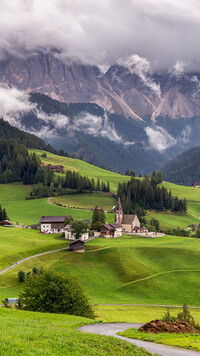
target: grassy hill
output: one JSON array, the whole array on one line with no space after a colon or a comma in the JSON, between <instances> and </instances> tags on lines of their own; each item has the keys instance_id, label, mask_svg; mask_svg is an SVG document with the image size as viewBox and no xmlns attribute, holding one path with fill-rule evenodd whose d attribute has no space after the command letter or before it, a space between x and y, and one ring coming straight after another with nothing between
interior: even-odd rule
<instances>
[{"instance_id":1,"label":"grassy hill","mask_svg":"<svg viewBox=\"0 0 200 356\"><path fill-rule=\"evenodd\" d=\"M112 195L111 193L96 192L94 193L84 194L68 195L50 198L49 201L50 202L54 204L60 204L63 206L71 207L75 207L85 209L93 209L97 204L97 206L102 208L106 211L111 211L112 207L116 205L116 200Z\"/></svg>"},{"instance_id":2,"label":"grassy hill","mask_svg":"<svg viewBox=\"0 0 200 356\"><path fill-rule=\"evenodd\" d=\"M88 295L94 302L106 304L160 304L181 305L185 303L189 305L199 305L200 275L200 239L166 236L165 237L152 239L138 238L122 238L109 240L105 239L96 239L91 241L86 244L88 250L83 254L74 254L67 252L59 252L29 260L0 276L0 298L10 297L19 290L22 286L17 280L17 274L18 270L22 269L28 272L35 266L40 267L42 266L51 267L60 272L68 273L72 272L77 275L84 286Z\"/></svg>"},{"instance_id":3,"label":"grassy hill","mask_svg":"<svg viewBox=\"0 0 200 356\"><path fill-rule=\"evenodd\" d=\"M77 356L81 355L96 356L104 355L119 356L123 355L142 356L151 355L151 354L135 346L112 337L82 333L75 329L85 324L90 324L95 322L89 319L74 316L20 311L14 310L9 310L0 308L0 329L1 337L0 341L1 355L23 355L28 355L32 356L43 355L70 355Z\"/></svg>"},{"instance_id":4,"label":"grassy hill","mask_svg":"<svg viewBox=\"0 0 200 356\"><path fill-rule=\"evenodd\" d=\"M45 151L33 149L28 151L31 152L29 153L35 152L42 162L47 164L58 165L62 165L65 167L65 171L69 170L77 172L79 172L81 175L86 176L89 178L94 178L96 181L99 177L100 180L105 182L105 184L108 180L110 183L110 190L115 192L117 191L118 183L121 182L126 182L131 179L130 178L129 176L126 176L116 173L100 168L88 163L78 159L73 159L68 157L64 157L52 154L53 153L46 152L47 156L47 158L41 157L41 156Z\"/></svg>"},{"instance_id":5,"label":"grassy hill","mask_svg":"<svg viewBox=\"0 0 200 356\"><path fill-rule=\"evenodd\" d=\"M25 196L28 195L31 188L29 186L25 186L21 184L16 183L14 184L0 184L0 202L4 208L5 207L11 221L15 222L24 223L25 225L37 223L42 215L72 215L74 219L91 219L92 215L92 211L83 210L79 209L66 208L50 204L48 202L47 198L31 200L25 200ZM107 213L106 216L107 221L110 222L114 221L114 214Z\"/></svg>"},{"instance_id":6,"label":"grassy hill","mask_svg":"<svg viewBox=\"0 0 200 356\"><path fill-rule=\"evenodd\" d=\"M199 216L200 218L200 189L186 186L173 184L173 183L166 182L162 184L162 185L172 192L172 196L176 196L180 199L186 199L187 203L187 213L185 214L165 212L158 212L152 211L146 218L149 222L151 218L155 218L159 220L162 227L170 227L175 228L178 226L185 229L188 225L200 223Z\"/></svg>"}]
</instances>

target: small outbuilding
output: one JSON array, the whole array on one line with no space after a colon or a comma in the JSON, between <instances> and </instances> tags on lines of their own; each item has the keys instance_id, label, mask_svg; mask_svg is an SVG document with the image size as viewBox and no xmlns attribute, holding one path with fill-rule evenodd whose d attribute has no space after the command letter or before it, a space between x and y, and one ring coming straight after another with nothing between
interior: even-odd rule
<instances>
[{"instance_id":1,"label":"small outbuilding","mask_svg":"<svg viewBox=\"0 0 200 356\"><path fill-rule=\"evenodd\" d=\"M0 222L0 226L11 227L12 227L12 222L8 220L3 220Z\"/></svg>"},{"instance_id":2,"label":"small outbuilding","mask_svg":"<svg viewBox=\"0 0 200 356\"><path fill-rule=\"evenodd\" d=\"M18 298L6 298L5 301L6 303L11 304L17 304L19 300Z\"/></svg>"},{"instance_id":3,"label":"small outbuilding","mask_svg":"<svg viewBox=\"0 0 200 356\"><path fill-rule=\"evenodd\" d=\"M69 244L69 251L72 252L85 252L85 245L84 241L77 239L79 240L74 241Z\"/></svg>"}]
</instances>

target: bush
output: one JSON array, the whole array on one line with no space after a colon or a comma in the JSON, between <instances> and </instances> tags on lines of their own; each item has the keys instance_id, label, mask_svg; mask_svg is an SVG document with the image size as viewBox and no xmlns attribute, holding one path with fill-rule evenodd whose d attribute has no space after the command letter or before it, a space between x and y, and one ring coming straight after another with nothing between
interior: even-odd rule
<instances>
[{"instance_id":1,"label":"bush","mask_svg":"<svg viewBox=\"0 0 200 356\"><path fill-rule=\"evenodd\" d=\"M26 277L25 272L21 270L18 272L18 278L19 282L24 282Z\"/></svg>"},{"instance_id":2,"label":"bush","mask_svg":"<svg viewBox=\"0 0 200 356\"><path fill-rule=\"evenodd\" d=\"M26 282L24 289L20 296L19 300L25 310L54 313L61 313L80 316L86 317L94 319L95 317L94 308L85 294L82 287L74 276L70 275L66 275L54 271L49 269L50 270L43 270L42 273L29 275Z\"/></svg>"}]
</instances>

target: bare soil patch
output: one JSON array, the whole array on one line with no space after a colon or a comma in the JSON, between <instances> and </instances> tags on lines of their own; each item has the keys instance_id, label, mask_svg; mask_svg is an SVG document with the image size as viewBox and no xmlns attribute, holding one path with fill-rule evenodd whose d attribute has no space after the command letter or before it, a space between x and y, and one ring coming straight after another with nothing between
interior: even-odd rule
<instances>
[{"instance_id":1,"label":"bare soil patch","mask_svg":"<svg viewBox=\"0 0 200 356\"><path fill-rule=\"evenodd\" d=\"M186 322L183 321L167 322L160 320L154 320L145 324L138 329L138 331L144 332L155 333L153 334L160 333L173 333L177 334L188 333L199 333L200 335L200 331L195 328L191 325Z\"/></svg>"}]
</instances>

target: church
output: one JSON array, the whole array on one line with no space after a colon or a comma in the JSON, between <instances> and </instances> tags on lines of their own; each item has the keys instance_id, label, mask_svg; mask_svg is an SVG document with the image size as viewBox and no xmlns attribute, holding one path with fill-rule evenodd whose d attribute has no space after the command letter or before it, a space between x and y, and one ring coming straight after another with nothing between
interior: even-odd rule
<instances>
[{"instance_id":1,"label":"church","mask_svg":"<svg viewBox=\"0 0 200 356\"><path fill-rule=\"evenodd\" d=\"M139 232L140 230L140 222L137 216L138 215L135 215L123 214L123 211L120 198L118 198L117 206L116 211L116 223L122 225L122 231L125 233L130 233Z\"/></svg>"}]
</instances>

